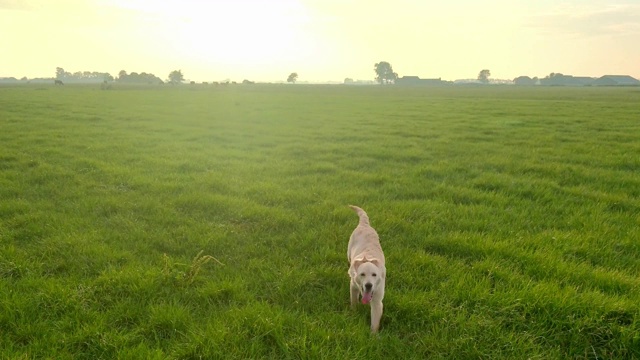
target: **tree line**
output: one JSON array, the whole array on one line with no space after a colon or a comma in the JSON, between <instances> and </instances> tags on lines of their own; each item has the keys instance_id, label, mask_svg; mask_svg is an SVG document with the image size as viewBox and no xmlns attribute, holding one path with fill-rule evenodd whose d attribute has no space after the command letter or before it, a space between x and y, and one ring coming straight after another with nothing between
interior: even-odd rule
<instances>
[{"instance_id":1,"label":"tree line","mask_svg":"<svg viewBox=\"0 0 640 360\"><path fill-rule=\"evenodd\" d=\"M393 84L398 78L398 74L394 72L392 66L388 61L382 61L374 64L374 71L376 75L375 79L378 83L382 85L389 84ZM482 69L477 76L477 80L481 83L485 84L489 83L489 78L491 74L490 70L486 69Z\"/></svg>"},{"instance_id":2,"label":"tree line","mask_svg":"<svg viewBox=\"0 0 640 360\"><path fill-rule=\"evenodd\" d=\"M104 83L113 81L123 83L152 84L164 84L165 81L151 73L142 72L140 73L134 72L128 73L125 70L121 70L115 78L108 73L92 71L80 71L72 73L64 70L64 68L57 66L54 80L57 82L85 83ZM169 73L167 81L172 84L178 84L184 82L184 76L181 70L175 70Z\"/></svg>"},{"instance_id":3,"label":"tree line","mask_svg":"<svg viewBox=\"0 0 640 360\"><path fill-rule=\"evenodd\" d=\"M56 84L61 84L65 82L80 83L105 83L112 82L142 84L182 84L185 80L182 70L174 70L169 73L167 80L163 80L159 77L151 73L142 72L140 73L121 70L116 78L107 72L87 71L68 72L62 67L56 67L55 78L39 78L29 79L24 77L19 80L12 77L0 78L0 82L48 82L54 79ZM512 80L515 85L568 85L583 84L594 79L582 77L575 77L558 73L552 73L543 78L520 76ZM374 64L375 81L382 85L393 84L399 79L398 74L393 69L392 65L385 60ZM487 69L482 69L477 76L478 83L489 84L491 72ZM298 81L298 72L291 72L285 81L294 84ZM415 76L405 76L401 80L414 81L413 77L419 81L426 81ZM345 78L344 84L357 83L352 78ZM255 82L244 79L241 84L255 84ZM220 83L221 84L237 84L228 80ZM440 79L427 79L440 81ZM192 80L190 84L196 84ZM219 84L215 81L211 84Z\"/></svg>"},{"instance_id":4,"label":"tree line","mask_svg":"<svg viewBox=\"0 0 640 360\"><path fill-rule=\"evenodd\" d=\"M105 73L93 71L78 71L73 73L66 71L61 67L57 67L55 79L61 81L65 82L88 83L93 83L107 81L112 81L114 80L113 76L108 73Z\"/></svg>"}]
</instances>

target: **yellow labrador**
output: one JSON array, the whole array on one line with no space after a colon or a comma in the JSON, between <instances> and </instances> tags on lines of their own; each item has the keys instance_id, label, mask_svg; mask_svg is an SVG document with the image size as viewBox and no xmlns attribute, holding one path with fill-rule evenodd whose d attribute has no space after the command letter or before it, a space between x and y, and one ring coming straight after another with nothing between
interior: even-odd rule
<instances>
[{"instance_id":1,"label":"yellow labrador","mask_svg":"<svg viewBox=\"0 0 640 360\"><path fill-rule=\"evenodd\" d=\"M374 229L369 225L369 218L366 212L360 207L349 205L359 215L359 223L351 235L348 246L347 254L350 265L348 273L351 279L350 284L350 292L351 306L354 308L358 301L359 295L362 295L362 304L370 304L371 310L371 331L374 333L378 331L383 310L383 305L382 303L384 296L386 272L384 255L380 244L378 235Z\"/></svg>"}]
</instances>

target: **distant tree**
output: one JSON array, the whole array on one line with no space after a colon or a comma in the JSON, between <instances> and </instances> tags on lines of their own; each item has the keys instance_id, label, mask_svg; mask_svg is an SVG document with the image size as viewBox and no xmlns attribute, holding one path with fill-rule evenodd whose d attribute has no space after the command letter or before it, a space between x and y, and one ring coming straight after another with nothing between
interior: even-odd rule
<instances>
[{"instance_id":1,"label":"distant tree","mask_svg":"<svg viewBox=\"0 0 640 360\"><path fill-rule=\"evenodd\" d=\"M394 72L392 67L390 63L385 61L378 62L374 66L374 70L376 74L376 80L382 85L392 83L398 78L398 74Z\"/></svg>"},{"instance_id":2,"label":"distant tree","mask_svg":"<svg viewBox=\"0 0 640 360\"><path fill-rule=\"evenodd\" d=\"M65 71L63 68L57 66L55 79L66 82L73 83L100 83L106 80L112 82L113 78L109 73L105 73L96 71L77 71L73 73Z\"/></svg>"},{"instance_id":3,"label":"distant tree","mask_svg":"<svg viewBox=\"0 0 640 360\"><path fill-rule=\"evenodd\" d=\"M540 79L540 85L552 86L571 85L576 85L576 80L570 75L565 75L561 73L551 73L543 79Z\"/></svg>"},{"instance_id":4,"label":"distant tree","mask_svg":"<svg viewBox=\"0 0 640 360\"><path fill-rule=\"evenodd\" d=\"M287 82L294 83L294 85L297 80L298 76L299 75L295 72L294 72L290 74L287 79Z\"/></svg>"},{"instance_id":5,"label":"distant tree","mask_svg":"<svg viewBox=\"0 0 640 360\"><path fill-rule=\"evenodd\" d=\"M179 84L183 82L184 81L184 77L181 71L182 70L173 70L169 75L169 82L172 84Z\"/></svg>"},{"instance_id":6,"label":"distant tree","mask_svg":"<svg viewBox=\"0 0 640 360\"><path fill-rule=\"evenodd\" d=\"M477 79L482 83L486 84L489 83L489 78L491 75L490 70L486 69L484 69L480 71L480 72Z\"/></svg>"},{"instance_id":7,"label":"distant tree","mask_svg":"<svg viewBox=\"0 0 640 360\"><path fill-rule=\"evenodd\" d=\"M14 77L0 77L0 83L12 83L19 82L17 81L19 80Z\"/></svg>"},{"instance_id":8,"label":"distant tree","mask_svg":"<svg viewBox=\"0 0 640 360\"><path fill-rule=\"evenodd\" d=\"M553 72L544 78L546 79L561 78L565 76L564 74L560 73L553 73Z\"/></svg>"},{"instance_id":9,"label":"distant tree","mask_svg":"<svg viewBox=\"0 0 640 360\"><path fill-rule=\"evenodd\" d=\"M344 84L351 84L355 81L351 78L345 78L344 80Z\"/></svg>"},{"instance_id":10,"label":"distant tree","mask_svg":"<svg viewBox=\"0 0 640 360\"><path fill-rule=\"evenodd\" d=\"M57 67L56 70L56 79L60 79L64 78L66 73L64 69L60 67Z\"/></svg>"},{"instance_id":11,"label":"distant tree","mask_svg":"<svg viewBox=\"0 0 640 360\"><path fill-rule=\"evenodd\" d=\"M255 84L255 83L256 82L252 81L246 79L242 81L242 84L246 85L250 85Z\"/></svg>"},{"instance_id":12,"label":"distant tree","mask_svg":"<svg viewBox=\"0 0 640 360\"><path fill-rule=\"evenodd\" d=\"M131 72L129 75L125 70L121 70L118 76L117 81L121 83L138 83L155 84L159 84L163 83L161 79L151 73L141 72L143 73ZM111 81L107 78L111 75L107 74L105 75L109 75L104 79Z\"/></svg>"}]
</instances>

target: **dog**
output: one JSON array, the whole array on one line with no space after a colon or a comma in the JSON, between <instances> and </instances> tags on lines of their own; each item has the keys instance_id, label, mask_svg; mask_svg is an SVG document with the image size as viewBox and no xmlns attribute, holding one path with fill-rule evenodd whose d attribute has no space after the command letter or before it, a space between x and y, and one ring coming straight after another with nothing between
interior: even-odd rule
<instances>
[{"instance_id":1,"label":"dog","mask_svg":"<svg viewBox=\"0 0 640 360\"><path fill-rule=\"evenodd\" d=\"M350 279L350 294L351 306L353 309L357 305L359 297L362 296L362 303L371 305L371 332L375 333L379 330L381 317L383 312L383 300L384 296L386 275L385 260L377 232L370 225L368 215L364 210L356 206L350 205L348 206L355 211L359 217L359 223L351 235L349 240L347 254L350 266L348 272Z\"/></svg>"}]
</instances>

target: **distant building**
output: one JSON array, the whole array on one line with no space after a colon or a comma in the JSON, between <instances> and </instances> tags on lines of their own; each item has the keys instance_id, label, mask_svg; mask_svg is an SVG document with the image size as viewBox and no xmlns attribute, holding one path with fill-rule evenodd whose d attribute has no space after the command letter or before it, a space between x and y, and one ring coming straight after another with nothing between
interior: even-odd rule
<instances>
[{"instance_id":1,"label":"distant building","mask_svg":"<svg viewBox=\"0 0 640 360\"><path fill-rule=\"evenodd\" d=\"M640 81L628 75L605 75L593 81L591 85L598 86L640 86Z\"/></svg>"},{"instance_id":2,"label":"distant building","mask_svg":"<svg viewBox=\"0 0 640 360\"><path fill-rule=\"evenodd\" d=\"M442 82L441 78L433 79L421 79L417 76L403 76L403 77L396 79L395 82L396 85L407 86L438 86L447 85L451 83L443 80Z\"/></svg>"},{"instance_id":3,"label":"distant building","mask_svg":"<svg viewBox=\"0 0 640 360\"><path fill-rule=\"evenodd\" d=\"M521 76L514 79L513 82L516 85L526 85L524 86L531 85L535 85L539 84L539 80L536 78L531 78L528 76Z\"/></svg>"},{"instance_id":4,"label":"distant building","mask_svg":"<svg viewBox=\"0 0 640 360\"><path fill-rule=\"evenodd\" d=\"M628 75L606 75L599 78L585 77L566 75L556 73L539 80L540 85L553 86L640 86L640 81ZM527 82L528 77L523 76L513 80L517 84L522 84Z\"/></svg>"},{"instance_id":5,"label":"distant building","mask_svg":"<svg viewBox=\"0 0 640 360\"><path fill-rule=\"evenodd\" d=\"M475 79L458 79L454 80L454 82L455 85L471 85L482 84L479 80Z\"/></svg>"},{"instance_id":6,"label":"distant building","mask_svg":"<svg viewBox=\"0 0 640 360\"><path fill-rule=\"evenodd\" d=\"M553 75L539 80L541 85L554 86L587 86L592 84L595 79L590 77L575 77L570 75L556 74L551 74Z\"/></svg>"}]
</instances>

